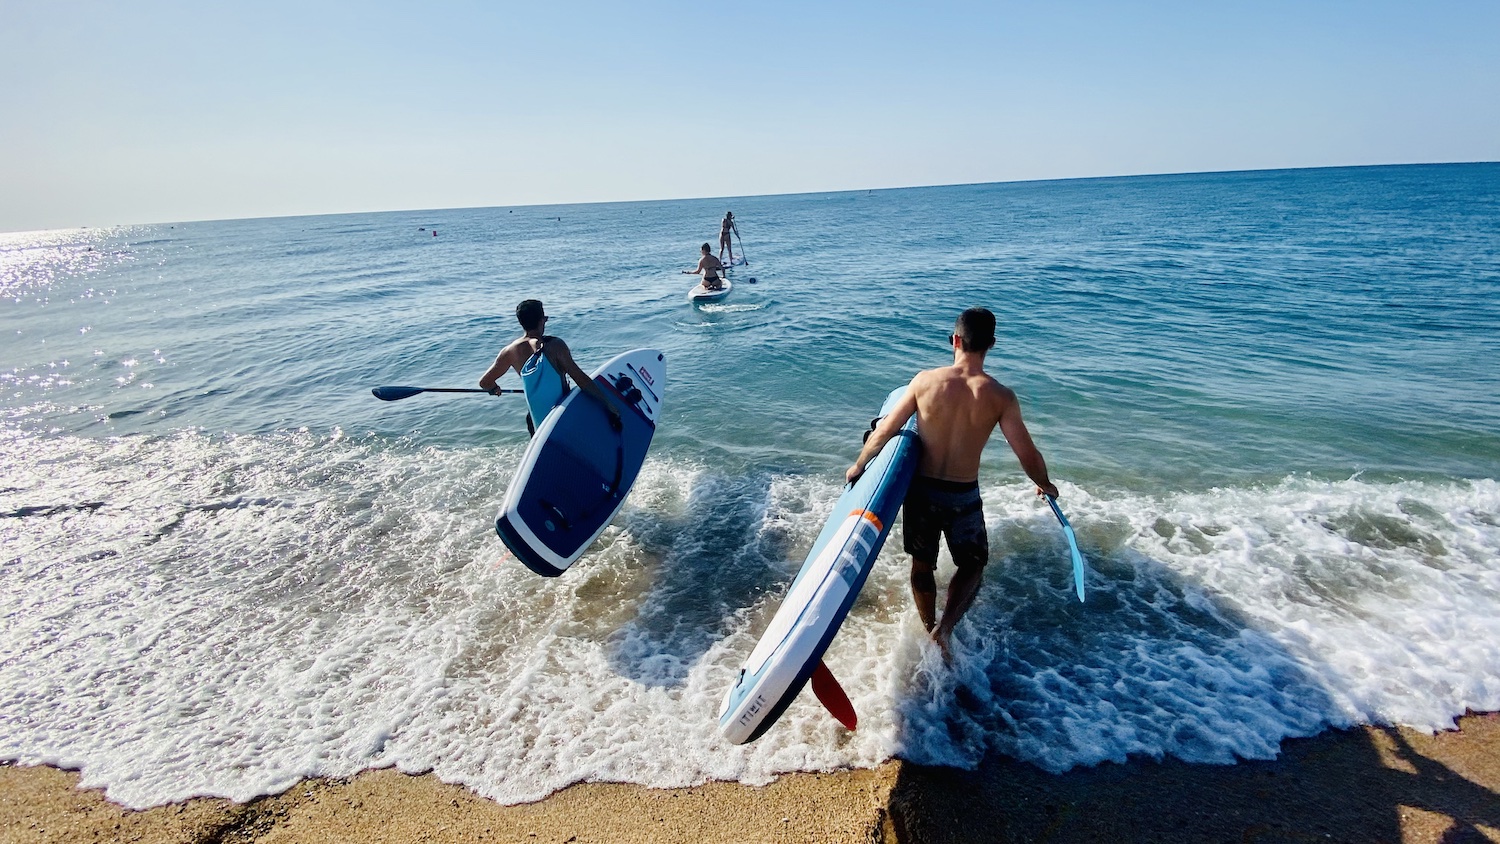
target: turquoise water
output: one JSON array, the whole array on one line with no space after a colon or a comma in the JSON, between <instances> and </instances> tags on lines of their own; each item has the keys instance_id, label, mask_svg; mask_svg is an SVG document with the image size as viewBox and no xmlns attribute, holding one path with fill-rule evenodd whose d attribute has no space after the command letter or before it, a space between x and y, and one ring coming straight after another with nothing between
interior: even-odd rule
<instances>
[{"instance_id":1,"label":"turquoise water","mask_svg":"<svg viewBox=\"0 0 1500 844\"><path fill-rule=\"evenodd\" d=\"M0 758L70 763L120 801L141 806L198 793L251 797L311 774L338 775L384 764L437 772L501 800L532 799L581 778L669 785L876 763L891 756L965 767L996 751L1055 770L1138 754L1217 762L1274 755L1280 739L1354 722L1441 727L1466 708L1500 709L1500 657L1478 643L1500 639L1500 368L1500 164L1259 172L982 185L710 200L405 212L0 234L1 523L7 615L0 652ZM972 304L996 311L1001 334L989 368L1018 394L1090 561L1089 602L1071 603L1062 541L998 438L981 473L994 555L978 605L960 628L955 666L936 665L909 605L898 529L828 659L863 717L852 736L802 700L756 745L729 748L713 732L717 703L812 543L880 398L918 370L947 363L952 318ZM642 480L597 548L558 581L540 581L507 558L490 525L527 435L517 399L426 395L386 404L369 396L373 385L471 386L516 331L514 303L539 297L585 369L630 346L662 349L670 371L663 420ZM688 306L689 269L727 207L736 213L749 260L723 304Z\"/></svg>"}]
</instances>

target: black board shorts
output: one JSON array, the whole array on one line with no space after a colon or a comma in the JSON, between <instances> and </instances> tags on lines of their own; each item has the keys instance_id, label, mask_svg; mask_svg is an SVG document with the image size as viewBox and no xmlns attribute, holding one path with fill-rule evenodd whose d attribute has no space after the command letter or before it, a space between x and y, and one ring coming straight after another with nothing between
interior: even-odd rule
<instances>
[{"instance_id":1,"label":"black board shorts","mask_svg":"<svg viewBox=\"0 0 1500 844\"><path fill-rule=\"evenodd\" d=\"M988 561L988 536L977 482L954 482L918 476L912 480L903 504L904 550L918 562L936 563L940 535L944 535L956 567L985 566Z\"/></svg>"}]
</instances>

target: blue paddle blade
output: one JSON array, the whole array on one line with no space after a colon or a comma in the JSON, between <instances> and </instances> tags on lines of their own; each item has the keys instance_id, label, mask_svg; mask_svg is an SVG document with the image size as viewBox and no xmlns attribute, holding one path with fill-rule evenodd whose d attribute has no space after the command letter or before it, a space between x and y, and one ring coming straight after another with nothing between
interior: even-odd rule
<instances>
[{"instance_id":1,"label":"blue paddle blade","mask_svg":"<svg viewBox=\"0 0 1500 844\"><path fill-rule=\"evenodd\" d=\"M413 396L425 391L424 388L400 386L382 386L372 389L372 394L378 399L385 401L395 401Z\"/></svg>"},{"instance_id":2,"label":"blue paddle blade","mask_svg":"<svg viewBox=\"0 0 1500 844\"><path fill-rule=\"evenodd\" d=\"M1082 602L1085 596L1084 581L1084 566L1082 556L1078 547L1074 531L1053 496L1047 495L1046 499L1061 526L1070 548L1075 589L1078 599Z\"/></svg>"}]
</instances>

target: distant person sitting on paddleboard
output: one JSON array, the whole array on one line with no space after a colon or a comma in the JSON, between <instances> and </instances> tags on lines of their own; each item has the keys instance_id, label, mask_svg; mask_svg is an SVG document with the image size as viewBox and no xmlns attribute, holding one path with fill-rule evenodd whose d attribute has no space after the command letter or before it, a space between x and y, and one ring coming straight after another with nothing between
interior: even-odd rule
<instances>
[{"instance_id":1,"label":"distant person sitting on paddleboard","mask_svg":"<svg viewBox=\"0 0 1500 844\"><path fill-rule=\"evenodd\" d=\"M953 631L977 594L988 559L988 540L978 480L981 452L997 424L1040 495L1057 496L1043 457L1027 431L1016 394L983 370L985 355L994 345L995 316L985 308L970 308L960 315L949 339L954 353L954 365L920 372L912 380L903 400L877 424L845 478L852 484L915 412L922 447L917 471L903 504L904 549L912 558L911 585L920 620L947 659ZM944 534L957 570L950 584L941 623L937 623L935 573L939 535Z\"/></svg>"},{"instance_id":2,"label":"distant person sitting on paddleboard","mask_svg":"<svg viewBox=\"0 0 1500 844\"><path fill-rule=\"evenodd\" d=\"M719 258L722 263L725 253L728 248L729 265L733 265L734 261L731 233L738 235L732 211L727 211L721 223Z\"/></svg>"},{"instance_id":3,"label":"distant person sitting on paddleboard","mask_svg":"<svg viewBox=\"0 0 1500 844\"><path fill-rule=\"evenodd\" d=\"M564 375L585 392L603 404L617 430L621 427L620 411L606 396L602 390L576 363L567 344L559 337L546 335L544 331L547 318L542 301L527 298L516 307L516 316L524 332L523 336L508 344L499 354L494 363L479 380L480 388L497 395L497 380L513 368L524 380L523 369L533 355L541 351L554 370ZM528 431L534 433L534 426L541 423L541 419L534 419L528 414Z\"/></svg>"},{"instance_id":4,"label":"distant person sitting on paddleboard","mask_svg":"<svg viewBox=\"0 0 1500 844\"><path fill-rule=\"evenodd\" d=\"M723 263L717 258L713 256L710 244L703 243L700 250L702 255L696 269L692 270L683 270L683 274L703 274L702 284L705 289L712 290L722 289L723 285L720 273L724 268Z\"/></svg>"}]
</instances>

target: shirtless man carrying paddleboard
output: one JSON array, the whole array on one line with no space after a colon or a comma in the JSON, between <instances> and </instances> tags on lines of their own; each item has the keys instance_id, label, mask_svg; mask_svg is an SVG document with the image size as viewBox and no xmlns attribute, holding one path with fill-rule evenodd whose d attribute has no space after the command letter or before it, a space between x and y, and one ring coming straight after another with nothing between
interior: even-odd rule
<instances>
[{"instance_id":1,"label":"shirtless man carrying paddleboard","mask_svg":"<svg viewBox=\"0 0 1500 844\"><path fill-rule=\"evenodd\" d=\"M981 452L997 425L1041 495L1057 496L1042 456L1025 426L1016 394L983 370L985 356L995 343L995 316L985 308L969 308L959 316L949 340L954 353L954 365L919 372L912 380L903 400L879 422L845 477L851 484L914 413L922 446L918 469L903 504L904 549L912 558L911 585L920 619L947 658L953 630L976 597L988 559L988 539L978 484ZM936 587L934 575L940 534L944 535L958 571L951 581L941 622L936 620Z\"/></svg>"}]
</instances>

